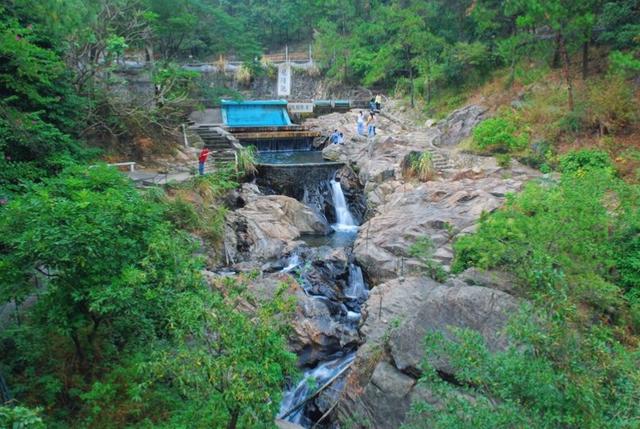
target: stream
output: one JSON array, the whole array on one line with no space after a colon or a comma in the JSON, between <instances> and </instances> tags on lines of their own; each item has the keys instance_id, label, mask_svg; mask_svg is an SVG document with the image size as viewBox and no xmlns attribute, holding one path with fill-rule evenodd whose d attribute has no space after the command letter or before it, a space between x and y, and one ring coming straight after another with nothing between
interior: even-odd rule
<instances>
[{"instance_id":1,"label":"stream","mask_svg":"<svg viewBox=\"0 0 640 429\"><path fill-rule=\"evenodd\" d=\"M312 367L302 368L303 374L302 378L298 383L292 384L284 394L280 407L279 418L310 428L324 415L326 406L315 402L327 403L326 394L330 395L328 402L335 403L346 381L342 375L355 358L355 346L327 356ZM349 208L339 180L331 179L330 184L331 194L336 222L331 225L335 232L329 236L306 241L311 246L329 246L333 248L351 248L358 232L358 226ZM367 300L369 292L360 267L351 259L348 268L348 279L342 292L339 303L341 310L335 315L336 321L357 330L361 317L361 305ZM302 285L306 293L315 299L335 302L335 296L329 297L318 293L319 289L315 288L305 280L304 273L305 261L296 253L289 257L286 265L281 272L298 274L303 280ZM317 395L318 389L323 389L330 383L330 387ZM322 396L323 400L317 401ZM323 423L329 423L326 419Z\"/></svg>"}]
</instances>

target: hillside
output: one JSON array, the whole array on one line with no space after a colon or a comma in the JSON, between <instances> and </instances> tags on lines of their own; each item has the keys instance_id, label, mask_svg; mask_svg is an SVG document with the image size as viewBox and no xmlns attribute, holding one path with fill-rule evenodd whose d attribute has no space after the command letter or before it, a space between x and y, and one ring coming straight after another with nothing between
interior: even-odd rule
<instances>
[{"instance_id":1,"label":"hillside","mask_svg":"<svg viewBox=\"0 0 640 429\"><path fill-rule=\"evenodd\" d=\"M0 3L0 428L192 428L263 429L637 428L640 415L640 0L330 0L235 1L177 0L11 0ZM280 73L293 78L289 99L278 102ZM274 55L288 50L300 52L298 65ZM304 102L314 110L297 115L289 102Z\"/></svg>"}]
</instances>

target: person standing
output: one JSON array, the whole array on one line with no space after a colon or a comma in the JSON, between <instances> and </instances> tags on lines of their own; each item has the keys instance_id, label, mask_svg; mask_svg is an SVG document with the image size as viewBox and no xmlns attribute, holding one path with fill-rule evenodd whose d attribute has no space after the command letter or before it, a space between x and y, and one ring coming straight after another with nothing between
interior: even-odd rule
<instances>
[{"instance_id":1,"label":"person standing","mask_svg":"<svg viewBox=\"0 0 640 429\"><path fill-rule=\"evenodd\" d=\"M361 110L357 119L357 134L361 136L365 134L364 127L364 120L365 122L364 116L364 112L362 111Z\"/></svg>"},{"instance_id":2,"label":"person standing","mask_svg":"<svg viewBox=\"0 0 640 429\"><path fill-rule=\"evenodd\" d=\"M382 96L379 94L377 94L375 98L375 102L376 110L379 112L381 110Z\"/></svg>"},{"instance_id":3,"label":"person standing","mask_svg":"<svg viewBox=\"0 0 640 429\"><path fill-rule=\"evenodd\" d=\"M367 121L368 129L368 134L369 138L371 138L375 137L376 133L376 122L375 115L374 113L370 113L370 115Z\"/></svg>"},{"instance_id":4,"label":"person standing","mask_svg":"<svg viewBox=\"0 0 640 429\"><path fill-rule=\"evenodd\" d=\"M369 102L369 110L372 112L374 112L376 107L375 102L375 98L371 98L371 100Z\"/></svg>"},{"instance_id":5,"label":"person standing","mask_svg":"<svg viewBox=\"0 0 640 429\"><path fill-rule=\"evenodd\" d=\"M205 165L207 161L208 157L210 153L209 149L205 146L200 153L199 158L199 174L204 176L205 172Z\"/></svg>"}]
</instances>

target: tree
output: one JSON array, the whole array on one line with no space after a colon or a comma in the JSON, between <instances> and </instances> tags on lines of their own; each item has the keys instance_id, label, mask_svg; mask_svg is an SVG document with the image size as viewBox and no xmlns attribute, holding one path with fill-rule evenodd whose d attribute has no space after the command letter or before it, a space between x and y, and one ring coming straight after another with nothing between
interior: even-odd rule
<instances>
[{"instance_id":1,"label":"tree","mask_svg":"<svg viewBox=\"0 0 640 429\"><path fill-rule=\"evenodd\" d=\"M579 34L581 43L587 43L591 36L591 30L595 22L593 11L597 0L576 2L568 0L511 0L504 5L512 12L518 11L522 14L517 18L518 27L534 29L547 26L555 33L559 54L562 61L563 74L568 90L568 110L573 111L575 106L573 88L573 82L570 70L570 60L568 48L569 38L574 34ZM587 60L585 54L585 65Z\"/></svg>"},{"instance_id":2,"label":"tree","mask_svg":"<svg viewBox=\"0 0 640 429\"><path fill-rule=\"evenodd\" d=\"M51 409L54 419L73 426L81 420L93 426L145 426L151 417L160 426L220 424L223 420L230 429L239 424L251 427L274 418L286 377L294 373L296 356L286 351L284 329L292 302L281 298L262 303L252 316L239 313L237 307L248 299L231 284L212 292L200 276L201 261L194 256L190 240L167 221L167 207L139 193L124 176L109 167L86 168L76 167L32 187L28 193L14 200L0 212L0 301L21 303L37 296L37 302L22 314L19 322L3 330L0 356L10 370L9 380L18 396Z\"/></svg>"}]
</instances>

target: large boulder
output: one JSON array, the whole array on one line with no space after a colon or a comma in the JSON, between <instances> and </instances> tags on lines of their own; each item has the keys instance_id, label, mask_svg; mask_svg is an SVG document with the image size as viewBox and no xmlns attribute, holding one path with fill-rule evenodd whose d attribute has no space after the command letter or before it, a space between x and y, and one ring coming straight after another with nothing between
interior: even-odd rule
<instances>
[{"instance_id":1,"label":"large boulder","mask_svg":"<svg viewBox=\"0 0 640 429\"><path fill-rule=\"evenodd\" d=\"M266 196L257 194L255 191L243 193L245 203L243 207L229 214L227 218L227 231L225 235L225 248L230 259L237 260L250 257L256 260L265 260L279 258L290 245L292 241L296 240L303 234L325 235L330 232L330 228L326 221L310 208L296 200L289 197L277 195Z\"/></svg>"},{"instance_id":2,"label":"large boulder","mask_svg":"<svg viewBox=\"0 0 640 429\"><path fill-rule=\"evenodd\" d=\"M433 143L437 146L453 146L459 144L461 141L470 136L475 126L485 118L488 111L486 107L478 105L470 105L455 111L447 117L447 119L438 124L437 128L439 135Z\"/></svg>"},{"instance_id":3,"label":"large boulder","mask_svg":"<svg viewBox=\"0 0 640 429\"><path fill-rule=\"evenodd\" d=\"M422 277L409 277L403 281L396 279L374 288L366 307L367 318L360 330L367 340L364 345L360 348L337 412L340 421L356 421L361 428L397 428L404 420L412 402L417 398L437 405L438 401L427 389L416 384L421 374L421 362L425 359L424 340L427 333L436 332L452 339L454 328L468 328L479 332L487 343L489 350L496 351L504 349L508 343L503 331L509 317L518 307L518 302L514 297L494 289L475 286L449 287ZM442 373L456 377L446 361L430 361Z\"/></svg>"},{"instance_id":4,"label":"large boulder","mask_svg":"<svg viewBox=\"0 0 640 429\"><path fill-rule=\"evenodd\" d=\"M400 275L404 266L404 274L416 268L418 263L409 254L409 249L419 238L428 237L435 246L435 259L448 267L453 257L452 243L457 234L470 232L482 213L493 211L502 205L506 193L519 191L529 176L517 176L504 179L500 175L480 178L429 182L417 185L407 184L388 188L393 193L380 196L378 200L381 204L376 210L376 215L362 226L355 244L355 256L373 284L379 283ZM387 189L381 186L379 190Z\"/></svg>"}]
</instances>

